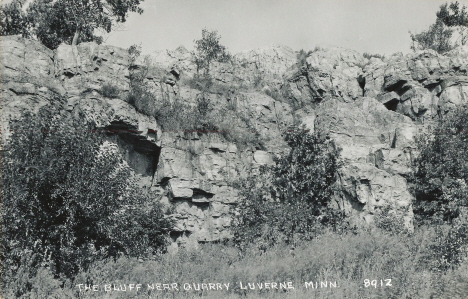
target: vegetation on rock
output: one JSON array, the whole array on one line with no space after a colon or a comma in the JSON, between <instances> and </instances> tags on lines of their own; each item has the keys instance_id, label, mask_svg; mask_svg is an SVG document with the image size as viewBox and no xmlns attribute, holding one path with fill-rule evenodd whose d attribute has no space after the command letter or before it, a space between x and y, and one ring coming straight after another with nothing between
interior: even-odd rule
<instances>
[{"instance_id":1,"label":"vegetation on rock","mask_svg":"<svg viewBox=\"0 0 468 299\"><path fill-rule=\"evenodd\" d=\"M37 274L40 268L46 269L55 278L72 278L91 264L101 259L123 255L143 258L164 252L168 233L172 227L171 221L166 218L159 204L152 201L151 196L137 186L129 167L114 147L91 125L63 113L42 110L38 116L26 116L22 122L12 124L13 132L10 142L2 148L1 196L1 257L2 289L15 288L15 298L31 290L30 280ZM25 277L18 281L20 275Z\"/></svg>"},{"instance_id":2,"label":"vegetation on rock","mask_svg":"<svg viewBox=\"0 0 468 299\"><path fill-rule=\"evenodd\" d=\"M468 39L468 12L465 6L461 7L457 1L450 4L446 3L440 6L439 10L436 14L437 18L435 23L426 31L416 34L410 33L412 41L411 49L415 51L418 50L432 49L440 53L444 53L450 51L458 44L464 45ZM452 43L452 36L454 32L453 27L457 28L459 35L458 41Z\"/></svg>"},{"instance_id":3,"label":"vegetation on rock","mask_svg":"<svg viewBox=\"0 0 468 299\"><path fill-rule=\"evenodd\" d=\"M440 119L438 125L431 134L421 135L417 140L420 152L419 156L416 163L417 167L413 180L417 200L414 207L414 211L420 220L427 220L434 222L451 221L459 216L463 209L468 208L468 166L467 162L468 144L468 106L464 105L445 115Z\"/></svg>"},{"instance_id":4,"label":"vegetation on rock","mask_svg":"<svg viewBox=\"0 0 468 299\"><path fill-rule=\"evenodd\" d=\"M210 67L213 62L226 62L231 59L231 55L227 51L226 47L220 44L220 40L221 36L218 35L217 31L210 31L205 28L202 31L202 38L194 41L195 43L195 50L192 54L194 57L195 64L197 65L197 72L200 70L204 70L204 75L209 75Z\"/></svg>"},{"instance_id":5,"label":"vegetation on rock","mask_svg":"<svg viewBox=\"0 0 468 299\"><path fill-rule=\"evenodd\" d=\"M262 166L259 172L244 180L238 182L241 192L241 201L235 212L234 233L235 242L242 247L249 243L255 243L265 249L282 242L293 244L298 240L309 240L318 235L319 231L328 225L336 225L340 218L340 213L329 206L338 163L339 151L325 134L318 132L311 134L303 127L298 130L290 130L286 132L284 138L290 148L289 152L275 158L275 166Z\"/></svg>"}]
</instances>

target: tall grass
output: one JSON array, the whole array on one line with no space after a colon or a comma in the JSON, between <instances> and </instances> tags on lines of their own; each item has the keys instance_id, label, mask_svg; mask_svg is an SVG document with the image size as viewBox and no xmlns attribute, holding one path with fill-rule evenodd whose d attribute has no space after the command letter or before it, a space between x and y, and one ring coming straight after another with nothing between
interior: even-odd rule
<instances>
[{"instance_id":1,"label":"tall grass","mask_svg":"<svg viewBox=\"0 0 468 299\"><path fill-rule=\"evenodd\" d=\"M242 252L227 244L204 244L197 251L180 250L175 254L166 254L158 259L145 261L134 259L123 258L96 263L88 271L79 273L73 282L69 282L60 288L46 275L46 271L40 272L43 277L32 279L33 283L48 282L42 286L44 294L55 294L72 298L270 298L450 298L458 298L465 299L468 294L468 261L464 262L447 270L441 270L434 267L437 257L433 249L440 235L437 229L425 227L413 233L390 234L379 229L341 234L326 232L314 240L297 245L295 249L279 244L267 252L258 251L253 247ZM140 291L116 292L94 291L79 291L76 284L97 284L102 289L105 284L142 284ZM240 289L239 282L248 283L277 282L292 282L294 289L284 290L248 290ZM189 291L183 290L183 283L230 283L230 289L217 290ZM178 283L178 290L164 291L147 291L147 284ZM318 282L319 286L321 281L336 282L337 288L305 288L305 282ZM365 279L378 281L376 287L365 285ZM388 279L391 279L391 286L386 286Z\"/></svg>"}]
</instances>

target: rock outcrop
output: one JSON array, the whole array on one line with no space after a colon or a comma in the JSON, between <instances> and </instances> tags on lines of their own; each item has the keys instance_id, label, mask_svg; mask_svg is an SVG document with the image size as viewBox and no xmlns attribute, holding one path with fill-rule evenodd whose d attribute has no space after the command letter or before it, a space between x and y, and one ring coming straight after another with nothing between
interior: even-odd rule
<instances>
[{"instance_id":1,"label":"rock outcrop","mask_svg":"<svg viewBox=\"0 0 468 299\"><path fill-rule=\"evenodd\" d=\"M7 139L10 134L10 121L20 120L25 113L37 113L40 108L52 105L59 107L63 107L66 103L63 98L65 91L61 84L55 80L55 72L53 60L54 53L38 42L28 40L15 36L10 37L2 37L1 42L0 68L1 90L1 94L0 98L2 143L6 142Z\"/></svg>"},{"instance_id":2,"label":"rock outcrop","mask_svg":"<svg viewBox=\"0 0 468 299\"><path fill-rule=\"evenodd\" d=\"M338 177L335 192L335 203L358 224L362 222L371 223L375 215L385 208L390 208L398 217L402 218L408 227L412 227L412 205L413 197L408 190L404 176L411 172L412 156L415 147L413 139L417 132L417 127L413 123L410 118L389 110L375 99L364 97L350 103L345 103L335 99L320 104L316 110L315 130L322 130L328 132L342 150L341 155L342 166L338 171Z\"/></svg>"},{"instance_id":3,"label":"rock outcrop","mask_svg":"<svg viewBox=\"0 0 468 299\"><path fill-rule=\"evenodd\" d=\"M359 53L354 51L336 47L318 47L310 53L302 65L296 63L292 65L284 75L285 84L283 87L283 91L292 103L296 106L301 107L307 105L314 105L331 98L338 97L346 102L350 102L363 95L363 91L359 78L362 73L362 66L367 60Z\"/></svg>"},{"instance_id":4,"label":"rock outcrop","mask_svg":"<svg viewBox=\"0 0 468 299\"><path fill-rule=\"evenodd\" d=\"M383 61L375 58L371 59L363 69L364 91L365 96L376 97L389 109L400 113L419 121L431 120L440 114L449 110L466 99L467 91L468 59L468 47L464 46L456 49L443 56L433 51L422 51L404 56L400 54L396 54Z\"/></svg>"},{"instance_id":5,"label":"rock outcrop","mask_svg":"<svg viewBox=\"0 0 468 299\"><path fill-rule=\"evenodd\" d=\"M226 139L221 132L204 133L164 131L154 117L142 113L123 99L129 90L130 70L142 68L150 61L152 65L145 78L157 98L182 101L193 106L201 91L190 85L190 80L197 71L189 51L182 47L172 51L155 52L146 60L131 61L125 49L85 42L77 46L62 45L54 52L34 41L12 36L1 39L1 116L2 142L8 142L10 121L20 120L25 113L35 113L42 107L52 105L70 113L81 113L107 133L108 142L116 148L139 177L141 186L154 194L154 200L161 202L173 211L176 227L171 235L176 243L208 242L230 237L231 209L238 201L238 192L229 182L256 170L260 165L273 164L273 157L287 148L281 136L286 127L301 121L311 130L325 130L342 150L342 167L338 170L333 203L343 210L359 225L371 223L381 210L388 208L404 221L408 228L412 226L412 196L404 179L412 173L412 162L417 150L413 139L423 128L422 123L437 117L457 104L468 100L468 48L460 48L444 55L429 51L406 55L397 54L387 58L374 57L369 59L354 51L333 47L318 47L302 61L298 61L297 53L286 47L278 46L236 54L230 63L214 63L210 71L218 90L207 95L215 107L230 105L232 112L223 116L228 129L240 133L251 130L261 137L263 143L240 144ZM101 93L104 85L117 86L120 96L109 98ZM237 119L241 117L248 120L249 127ZM237 123L228 126L231 119Z\"/></svg>"}]
</instances>

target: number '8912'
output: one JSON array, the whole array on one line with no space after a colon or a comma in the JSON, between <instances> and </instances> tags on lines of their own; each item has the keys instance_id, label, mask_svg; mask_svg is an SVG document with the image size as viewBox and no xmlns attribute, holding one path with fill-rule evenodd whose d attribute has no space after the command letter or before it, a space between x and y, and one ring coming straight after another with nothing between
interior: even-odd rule
<instances>
[{"instance_id":1,"label":"number '8912'","mask_svg":"<svg viewBox=\"0 0 468 299\"><path fill-rule=\"evenodd\" d=\"M371 287L377 288L378 287L388 287L392 286L391 281L391 279L372 280L367 279L364 280L364 285L366 288Z\"/></svg>"}]
</instances>

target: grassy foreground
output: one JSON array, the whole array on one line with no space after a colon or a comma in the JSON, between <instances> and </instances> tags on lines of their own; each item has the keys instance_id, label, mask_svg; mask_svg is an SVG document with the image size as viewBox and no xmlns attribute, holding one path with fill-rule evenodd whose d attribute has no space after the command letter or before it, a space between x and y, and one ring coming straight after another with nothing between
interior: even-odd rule
<instances>
[{"instance_id":1,"label":"grassy foreground","mask_svg":"<svg viewBox=\"0 0 468 299\"><path fill-rule=\"evenodd\" d=\"M230 298L437 298L464 299L468 298L468 263L466 259L460 264L442 269L444 257L440 255L440 247L443 241L444 230L426 227L411 234L392 234L378 230L339 234L328 232L313 241L301 244L293 250L288 246L280 245L264 253L254 249L248 250L242 254L233 247L219 244L203 245L196 251L181 250L176 254L167 254L156 260L143 261L135 259L121 258L115 261L105 261L97 263L88 271L80 273L73 282L68 282L62 286L44 269L32 280L33 292L26 298ZM240 282L244 288L249 283L255 283L256 290L241 289ZM84 290L84 284L96 286L97 291ZM317 288L313 288L310 283L306 289L305 282L317 282ZM321 282L327 282L327 287L320 288ZM278 289L272 289L272 282L276 282ZM7 292L3 292L3 298L10 298ZM27 279L19 273L18 280ZM154 286L154 290L148 289L148 284ZM135 284L141 284L137 292ZM78 284L83 284L81 293ZM365 279L369 279L367 286ZM158 286L164 290L157 290Z\"/></svg>"}]
</instances>

